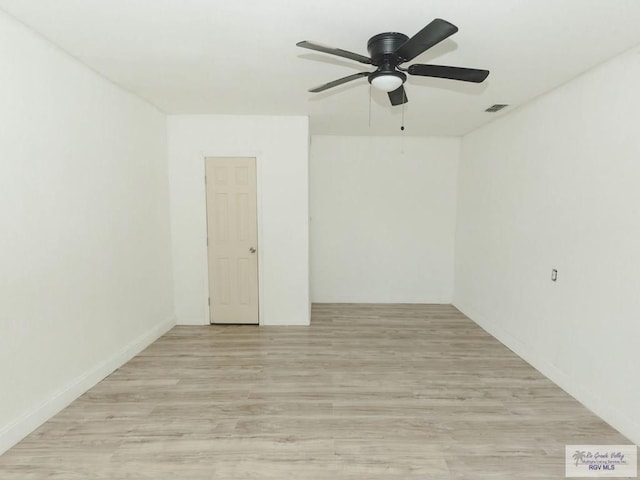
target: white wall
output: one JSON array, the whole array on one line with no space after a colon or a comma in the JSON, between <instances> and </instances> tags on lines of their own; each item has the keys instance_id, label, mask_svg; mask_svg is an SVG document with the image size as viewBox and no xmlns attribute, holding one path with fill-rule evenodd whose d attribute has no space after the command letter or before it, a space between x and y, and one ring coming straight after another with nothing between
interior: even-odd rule
<instances>
[{"instance_id":1,"label":"white wall","mask_svg":"<svg viewBox=\"0 0 640 480\"><path fill-rule=\"evenodd\" d=\"M308 119L304 117L185 115L168 118L172 233L175 300L178 324L209 324L207 300L208 296L205 189L204 180L204 158L208 156L248 156L257 158L258 196L260 325L307 325L310 320L309 285L308 186Z\"/></svg>"},{"instance_id":2,"label":"white wall","mask_svg":"<svg viewBox=\"0 0 640 480\"><path fill-rule=\"evenodd\" d=\"M9 18L0 13L0 354L0 454L173 325L165 118L160 112L107 82Z\"/></svg>"},{"instance_id":3,"label":"white wall","mask_svg":"<svg viewBox=\"0 0 640 480\"><path fill-rule=\"evenodd\" d=\"M313 302L432 303L451 303L453 282L456 187L460 142L459 138L379 137L348 137L314 136L312 140L310 175L311 201L311 288Z\"/></svg>"},{"instance_id":4,"label":"white wall","mask_svg":"<svg viewBox=\"0 0 640 480\"><path fill-rule=\"evenodd\" d=\"M459 180L459 200L454 304L520 355L636 443L640 444L640 268L640 110L640 52L634 51L621 56L464 138ZM550 281L552 267L559 270L558 282Z\"/></svg>"}]
</instances>

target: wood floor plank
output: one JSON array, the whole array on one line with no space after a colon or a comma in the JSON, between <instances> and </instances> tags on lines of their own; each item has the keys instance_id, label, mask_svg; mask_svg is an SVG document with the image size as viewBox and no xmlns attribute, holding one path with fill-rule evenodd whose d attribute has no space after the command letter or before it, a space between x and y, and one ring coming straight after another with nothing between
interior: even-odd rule
<instances>
[{"instance_id":1,"label":"wood floor plank","mask_svg":"<svg viewBox=\"0 0 640 480\"><path fill-rule=\"evenodd\" d=\"M631 443L450 305L320 304L313 307L311 327L266 327L244 326L176 327L1 457L0 476L3 480L54 479L182 479L187 480L238 479L472 479L564 479L564 444L608 444Z\"/></svg>"}]
</instances>

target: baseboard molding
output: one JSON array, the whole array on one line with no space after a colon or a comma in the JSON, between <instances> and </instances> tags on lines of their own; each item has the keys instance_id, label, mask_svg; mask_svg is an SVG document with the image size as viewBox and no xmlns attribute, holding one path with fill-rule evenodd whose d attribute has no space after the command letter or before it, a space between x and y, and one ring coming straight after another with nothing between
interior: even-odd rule
<instances>
[{"instance_id":1,"label":"baseboard molding","mask_svg":"<svg viewBox=\"0 0 640 480\"><path fill-rule=\"evenodd\" d=\"M545 376L599 417L609 424L634 443L640 446L640 425L618 409L612 408L608 402L591 391L585 389L567 374L539 356L527 346L500 327L486 318L471 307L460 302L454 302L454 306L482 328Z\"/></svg>"},{"instance_id":2,"label":"baseboard molding","mask_svg":"<svg viewBox=\"0 0 640 480\"><path fill-rule=\"evenodd\" d=\"M67 406L84 393L143 350L175 326L175 319L172 318L154 327L140 336L110 357L95 366L82 375L76 378L55 392L45 401L31 411L23 415L0 430L0 455L15 445L40 426Z\"/></svg>"},{"instance_id":3,"label":"baseboard molding","mask_svg":"<svg viewBox=\"0 0 640 480\"><path fill-rule=\"evenodd\" d=\"M176 323L176 325L185 326L203 326L210 325L208 319L204 319L196 317L191 317L187 318L177 318Z\"/></svg>"}]
</instances>

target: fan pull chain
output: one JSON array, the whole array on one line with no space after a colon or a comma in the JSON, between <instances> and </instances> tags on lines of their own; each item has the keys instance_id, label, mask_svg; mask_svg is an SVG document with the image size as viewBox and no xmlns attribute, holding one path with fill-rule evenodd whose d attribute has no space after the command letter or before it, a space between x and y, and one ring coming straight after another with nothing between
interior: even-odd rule
<instances>
[{"instance_id":1,"label":"fan pull chain","mask_svg":"<svg viewBox=\"0 0 640 480\"><path fill-rule=\"evenodd\" d=\"M371 115L372 97L372 87L370 84L369 91L369 128L371 128Z\"/></svg>"},{"instance_id":2,"label":"fan pull chain","mask_svg":"<svg viewBox=\"0 0 640 480\"><path fill-rule=\"evenodd\" d=\"M406 96L403 92L403 96L405 101L402 105L402 117L400 131L401 129L401 153L403 154L405 153L404 148L405 127L405 122L404 120L405 114Z\"/></svg>"},{"instance_id":3,"label":"fan pull chain","mask_svg":"<svg viewBox=\"0 0 640 480\"><path fill-rule=\"evenodd\" d=\"M406 99L406 95L403 91L403 98L404 102L402 104L402 116L401 127L400 129L403 133L405 129L404 123L405 111Z\"/></svg>"}]
</instances>

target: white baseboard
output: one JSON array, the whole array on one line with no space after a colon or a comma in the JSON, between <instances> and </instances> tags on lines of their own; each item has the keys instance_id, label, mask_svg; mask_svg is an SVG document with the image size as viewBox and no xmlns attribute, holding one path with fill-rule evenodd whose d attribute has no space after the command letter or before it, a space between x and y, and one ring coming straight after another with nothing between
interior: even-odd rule
<instances>
[{"instance_id":1,"label":"white baseboard","mask_svg":"<svg viewBox=\"0 0 640 480\"><path fill-rule=\"evenodd\" d=\"M604 399L600 397L592 391L586 389L579 384L569 375L544 359L539 357L537 353L497 325L489 320L469 306L456 301L454 306L482 328L574 398L634 443L640 446L640 424L634 421L624 413L613 407Z\"/></svg>"},{"instance_id":2,"label":"white baseboard","mask_svg":"<svg viewBox=\"0 0 640 480\"><path fill-rule=\"evenodd\" d=\"M176 321L176 325L185 326L202 326L211 325L207 318L203 319L202 318L194 317L182 318L178 317Z\"/></svg>"},{"instance_id":3,"label":"white baseboard","mask_svg":"<svg viewBox=\"0 0 640 480\"><path fill-rule=\"evenodd\" d=\"M113 355L70 382L55 392L37 407L23 415L0 430L0 455L15 445L40 426L67 406L84 393L143 350L172 328L175 324L175 319L171 318L147 331Z\"/></svg>"}]
</instances>

